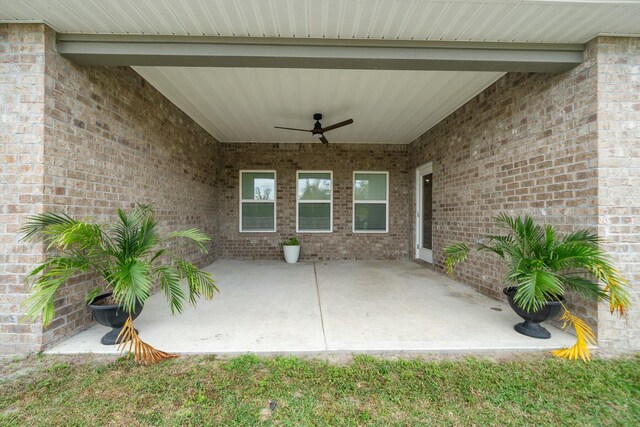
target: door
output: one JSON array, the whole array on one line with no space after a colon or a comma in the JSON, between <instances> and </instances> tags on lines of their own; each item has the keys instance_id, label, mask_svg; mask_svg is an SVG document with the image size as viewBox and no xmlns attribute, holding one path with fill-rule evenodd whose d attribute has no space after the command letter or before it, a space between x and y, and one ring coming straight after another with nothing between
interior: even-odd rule
<instances>
[{"instance_id":1,"label":"door","mask_svg":"<svg viewBox=\"0 0 640 427\"><path fill-rule=\"evenodd\" d=\"M416 169L416 205L417 209L416 216L416 258L432 263L433 258L432 254L433 216L433 194L432 190L433 184L433 172L432 163L428 163Z\"/></svg>"}]
</instances>

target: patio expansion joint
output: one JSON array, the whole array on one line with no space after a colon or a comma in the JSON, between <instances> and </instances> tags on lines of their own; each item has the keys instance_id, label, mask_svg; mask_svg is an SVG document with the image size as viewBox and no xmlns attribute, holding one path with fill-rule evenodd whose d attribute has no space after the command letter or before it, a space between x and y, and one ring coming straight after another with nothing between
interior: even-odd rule
<instances>
[{"instance_id":1,"label":"patio expansion joint","mask_svg":"<svg viewBox=\"0 0 640 427\"><path fill-rule=\"evenodd\" d=\"M323 338L324 345L325 351L328 351L328 346L326 337L322 306L320 292L317 272L316 267L316 263L317 262L313 261L313 266L315 282L317 296L319 309L320 318Z\"/></svg>"}]
</instances>

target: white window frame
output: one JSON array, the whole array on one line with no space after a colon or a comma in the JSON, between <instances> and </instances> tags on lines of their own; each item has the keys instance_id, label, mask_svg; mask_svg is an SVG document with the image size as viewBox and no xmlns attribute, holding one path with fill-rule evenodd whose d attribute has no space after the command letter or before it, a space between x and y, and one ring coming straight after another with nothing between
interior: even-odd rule
<instances>
[{"instance_id":1,"label":"white window frame","mask_svg":"<svg viewBox=\"0 0 640 427\"><path fill-rule=\"evenodd\" d=\"M333 171L327 170L298 170L296 173L296 195L295 193L296 201L296 233L333 233L333 194L334 196L333 188L334 186ZM330 205L330 230L299 230L299 207L300 203L327 203L328 201ZM329 200L300 200L299 193L300 187L299 189L300 175L302 173L326 173L330 174L331 186L330 196Z\"/></svg>"},{"instance_id":2,"label":"white window frame","mask_svg":"<svg viewBox=\"0 0 640 427\"><path fill-rule=\"evenodd\" d=\"M276 170L240 170L239 173L239 232L246 233L275 233L277 228L277 174ZM243 230L242 225L242 213L243 203L273 203L274 207L274 215L273 230ZM243 181L243 173L273 173L274 177L274 191L273 200L243 199L242 195Z\"/></svg>"},{"instance_id":3,"label":"white window frame","mask_svg":"<svg viewBox=\"0 0 640 427\"><path fill-rule=\"evenodd\" d=\"M353 193L352 197L353 201L352 206L352 232L359 234L383 234L389 232L389 173L388 171L354 171L352 183ZM355 230L355 210L356 204L386 204L386 217L385 230ZM384 201L380 200L356 200L356 174L384 174L386 177L386 185L385 194L386 198Z\"/></svg>"}]
</instances>

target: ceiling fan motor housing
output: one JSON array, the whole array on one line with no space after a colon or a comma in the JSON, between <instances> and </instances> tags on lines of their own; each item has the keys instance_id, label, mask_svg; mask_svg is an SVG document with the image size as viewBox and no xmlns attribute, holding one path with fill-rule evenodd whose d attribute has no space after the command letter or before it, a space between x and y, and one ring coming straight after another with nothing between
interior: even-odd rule
<instances>
[{"instance_id":1,"label":"ceiling fan motor housing","mask_svg":"<svg viewBox=\"0 0 640 427\"><path fill-rule=\"evenodd\" d=\"M314 135L318 134L322 134L322 126L320 122L322 118L322 114L316 112L313 116L314 120L316 120L312 133Z\"/></svg>"}]
</instances>

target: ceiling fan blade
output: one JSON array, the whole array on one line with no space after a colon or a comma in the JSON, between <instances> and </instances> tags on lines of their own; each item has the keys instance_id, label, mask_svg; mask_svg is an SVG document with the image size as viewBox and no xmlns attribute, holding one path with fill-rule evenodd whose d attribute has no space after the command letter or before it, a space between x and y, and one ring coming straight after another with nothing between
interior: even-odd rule
<instances>
[{"instance_id":1,"label":"ceiling fan blade","mask_svg":"<svg viewBox=\"0 0 640 427\"><path fill-rule=\"evenodd\" d=\"M278 126L274 126L274 128L280 129L291 130L298 131L309 132L313 132L310 130L296 128L282 127Z\"/></svg>"},{"instance_id":2,"label":"ceiling fan blade","mask_svg":"<svg viewBox=\"0 0 640 427\"><path fill-rule=\"evenodd\" d=\"M337 123L323 128L322 131L324 132L328 131L344 126L351 124L354 122L353 119L349 119L342 122Z\"/></svg>"},{"instance_id":3,"label":"ceiling fan blade","mask_svg":"<svg viewBox=\"0 0 640 427\"><path fill-rule=\"evenodd\" d=\"M323 134L319 139L323 144L328 144L329 142L324 136Z\"/></svg>"}]
</instances>

